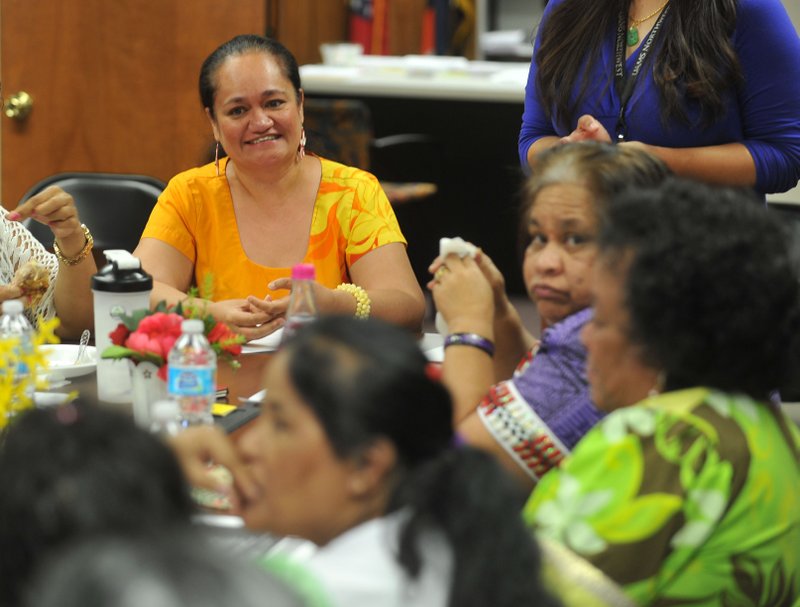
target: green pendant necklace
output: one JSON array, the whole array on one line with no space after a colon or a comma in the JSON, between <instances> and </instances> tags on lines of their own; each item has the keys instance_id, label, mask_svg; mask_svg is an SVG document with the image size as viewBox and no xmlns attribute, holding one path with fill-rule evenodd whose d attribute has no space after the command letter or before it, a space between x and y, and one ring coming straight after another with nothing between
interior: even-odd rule
<instances>
[{"instance_id":1,"label":"green pendant necklace","mask_svg":"<svg viewBox=\"0 0 800 607\"><path fill-rule=\"evenodd\" d=\"M639 43L640 38L638 28L639 25L651 19L657 15L666 7L670 0L667 0L664 4L651 14L641 19L631 19L631 24L628 30L627 29L626 40L627 46L632 47Z\"/></svg>"}]
</instances>

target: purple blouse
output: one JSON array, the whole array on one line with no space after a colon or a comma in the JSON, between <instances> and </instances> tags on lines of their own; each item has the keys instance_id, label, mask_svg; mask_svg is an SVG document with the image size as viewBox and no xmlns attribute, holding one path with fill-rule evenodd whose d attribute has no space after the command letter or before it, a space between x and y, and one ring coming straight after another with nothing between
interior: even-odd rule
<instances>
[{"instance_id":1,"label":"purple blouse","mask_svg":"<svg viewBox=\"0 0 800 607\"><path fill-rule=\"evenodd\" d=\"M710 126L701 129L699 104L692 102L685 104L690 124L673 120L664 125L660 119L660 97L650 69L642 69L626 111L627 139L670 148L697 147L739 142L746 146L754 160L757 178L756 189L763 193L786 191L795 186L800 178L800 39L780 0L740 0L738 4L737 23L732 40L743 70L744 84L740 91L731 88L724 95L725 112ZM576 115L590 114L599 120L613 137L621 102L614 86L613 73L616 30L612 27L599 56L590 69L590 83ZM548 120L539 101L535 82L537 67L533 60L526 88L525 106L519 138L519 152L521 164L527 169L527 151L538 138L548 135L564 136L570 133ZM543 23L554 7L569 0L550 0L544 12ZM639 55L639 48L627 59L626 68L629 73ZM541 27L534 47L534 57L540 43Z\"/></svg>"}]
</instances>

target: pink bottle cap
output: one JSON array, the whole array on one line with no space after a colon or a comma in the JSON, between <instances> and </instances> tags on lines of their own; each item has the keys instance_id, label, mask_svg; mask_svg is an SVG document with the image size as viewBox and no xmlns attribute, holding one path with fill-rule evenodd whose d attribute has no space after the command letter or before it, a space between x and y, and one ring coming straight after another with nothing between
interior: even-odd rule
<instances>
[{"instance_id":1,"label":"pink bottle cap","mask_svg":"<svg viewBox=\"0 0 800 607\"><path fill-rule=\"evenodd\" d=\"M304 263L302 264L298 264L292 267L291 276L293 280L315 280L315 268L313 264Z\"/></svg>"}]
</instances>

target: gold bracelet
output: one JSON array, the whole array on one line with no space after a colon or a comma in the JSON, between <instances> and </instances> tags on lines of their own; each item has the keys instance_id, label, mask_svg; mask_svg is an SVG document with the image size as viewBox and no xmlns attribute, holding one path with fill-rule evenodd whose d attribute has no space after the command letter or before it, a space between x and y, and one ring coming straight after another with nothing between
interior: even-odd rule
<instances>
[{"instance_id":1,"label":"gold bracelet","mask_svg":"<svg viewBox=\"0 0 800 607\"><path fill-rule=\"evenodd\" d=\"M365 319L369 318L371 309L371 301L366 291L361 287L357 285L349 283L342 283L337 286L336 290L347 292L355 298L356 302L356 308L354 316L359 319L365 320Z\"/></svg>"},{"instance_id":2,"label":"gold bracelet","mask_svg":"<svg viewBox=\"0 0 800 607\"><path fill-rule=\"evenodd\" d=\"M85 224L81 224L81 229L82 229L86 239L84 246L74 257L65 257L57 242L55 240L53 246L56 258L61 262L67 265L74 266L81 262L90 252L93 246L93 238L88 228Z\"/></svg>"}]
</instances>

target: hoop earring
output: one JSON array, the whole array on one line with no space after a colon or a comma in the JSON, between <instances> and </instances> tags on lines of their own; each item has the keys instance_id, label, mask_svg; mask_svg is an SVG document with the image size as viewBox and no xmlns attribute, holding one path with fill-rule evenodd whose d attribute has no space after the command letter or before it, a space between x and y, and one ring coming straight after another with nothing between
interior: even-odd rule
<instances>
[{"instance_id":1,"label":"hoop earring","mask_svg":"<svg viewBox=\"0 0 800 607\"><path fill-rule=\"evenodd\" d=\"M216 141L215 150L215 156L214 163L216 170L216 176L220 176L219 159L219 154L220 146L219 141Z\"/></svg>"},{"instance_id":2,"label":"hoop earring","mask_svg":"<svg viewBox=\"0 0 800 607\"><path fill-rule=\"evenodd\" d=\"M301 136L299 145L298 150L298 154L299 160L303 160L305 156L305 148L307 140L304 128L301 128Z\"/></svg>"}]
</instances>

